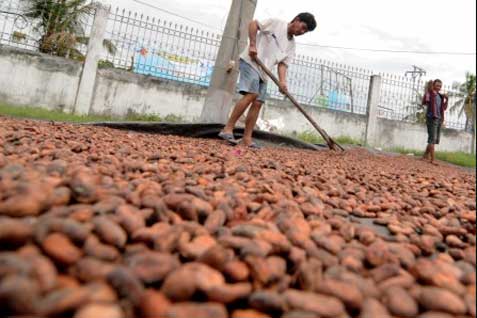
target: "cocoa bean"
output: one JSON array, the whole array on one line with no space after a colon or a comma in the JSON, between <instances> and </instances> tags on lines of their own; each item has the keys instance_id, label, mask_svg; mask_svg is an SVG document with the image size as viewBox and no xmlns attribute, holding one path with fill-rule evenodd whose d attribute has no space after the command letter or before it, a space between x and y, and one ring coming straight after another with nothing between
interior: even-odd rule
<instances>
[{"instance_id":1,"label":"cocoa bean","mask_svg":"<svg viewBox=\"0 0 477 318\"><path fill-rule=\"evenodd\" d=\"M266 314L255 310L248 309L246 310L236 310L232 312L231 317L232 318L270 318L272 317Z\"/></svg>"},{"instance_id":2,"label":"cocoa bean","mask_svg":"<svg viewBox=\"0 0 477 318\"><path fill-rule=\"evenodd\" d=\"M140 306L142 317L147 318L151 318L164 317L167 311L171 305L170 301L166 298L164 294L151 289L144 291L141 299Z\"/></svg>"},{"instance_id":3,"label":"cocoa bean","mask_svg":"<svg viewBox=\"0 0 477 318\"><path fill-rule=\"evenodd\" d=\"M390 312L395 315L401 317L415 317L419 312L418 305L416 301L412 298L406 290L400 287L393 286L386 290L384 298L384 302L387 306Z\"/></svg>"},{"instance_id":4,"label":"cocoa bean","mask_svg":"<svg viewBox=\"0 0 477 318\"><path fill-rule=\"evenodd\" d=\"M78 248L70 241L68 237L62 234L58 233L54 233L47 236L41 245L46 253L57 262L67 265L71 265L76 263L82 256L82 251Z\"/></svg>"},{"instance_id":5,"label":"cocoa bean","mask_svg":"<svg viewBox=\"0 0 477 318\"><path fill-rule=\"evenodd\" d=\"M10 275L0 281L0 302L2 305L2 310L10 310L13 314L28 315L34 315L38 313L38 306L40 293L36 282L26 277L14 275Z\"/></svg>"},{"instance_id":6,"label":"cocoa bean","mask_svg":"<svg viewBox=\"0 0 477 318\"><path fill-rule=\"evenodd\" d=\"M345 313L345 309L343 303L336 298L308 292L304 292L296 290L289 289L283 294L289 307L293 309L303 310L313 312L323 317L339 317Z\"/></svg>"},{"instance_id":7,"label":"cocoa bean","mask_svg":"<svg viewBox=\"0 0 477 318\"><path fill-rule=\"evenodd\" d=\"M248 267L244 262L238 261L234 260L236 261L230 261L226 263L223 269L224 274L228 276L231 280L235 282L246 281L250 275L250 271Z\"/></svg>"},{"instance_id":8,"label":"cocoa bean","mask_svg":"<svg viewBox=\"0 0 477 318\"><path fill-rule=\"evenodd\" d=\"M226 309L223 304L211 303L176 303L167 310L165 314L165 318L187 318L191 317L200 318L208 318L212 317L217 318L227 318L228 316Z\"/></svg>"},{"instance_id":9,"label":"cocoa bean","mask_svg":"<svg viewBox=\"0 0 477 318\"><path fill-rule=\"evenodd\" d=\"M361 309L363 301L363 296L361 292L356 286L343 282L337 280L329 279L324 279L316 285L315 291L321 294L333 296L340 300L344 303L347 308L354 309Z\"/></svg>"},{"instance_id":10,"label":"cocoa bean","mask_svg":"<svg viewBox=\"0 0 477 318\"><path fill-rule=\"evenodd\" d=\"M146 252L142 253L138 253L126 259L125 262L129 267L137 278L148 284L161 281L171 272L179 267L180 263L177 258L172 255L152 252Z\"/></svg>"},{"instance_id":11,"label":"cocoa bean","mask_svg":"<svg viewBox=\"0 0 477 318\"><path fill-rule=\"evenodd\" d=\"M119 248L123 248L126 243L127 239L127 235L125 231L116 223L112 221L105 217L97 217L93 219L93 223L95 227L95 231L103 242L110 244Z\"/></svg>"},{"instance_id":12,"label":"cocoa bean","mask_svg":"<svg viewBox=\"0 0 477 318\"><path fill-rule=\"evenodd\" d=\"M77 309L78 308L88 301L88 293L87 289L83 288L66 288L64 289L54 290L48 294L40 301L39 306L39 310L42 314L47 316L60 314Z\"/></svg>"},{"instance_id":13,"label":"cocoa bean","mask_svg":"<svg viewBox=\"0 0 477 318\"><path fill-rule=\"evenodd\" d=\"M0 244L22 245L26 243L31 239L33 235L33 231L31 226L21 220L18 220L11 218L4 217L6 218L0 218Z\"/></svg>"},{"instance_id":14,"label":"cocoa bean","mask_svg":"<svg viewBox=\"0 0 477 318\"><path fill-rule=\"evenodd\" d=\"M440 311L455 315L464 315L467 311L467 307L465 303L461 298L449 291L442 288L432 287L423 287L418 298L420 305L428 310L433 311Z\"/></svg>"},{"instance_id":15,"label":"cocoa bean","mask_svg":"<svg viewBox=\"0 0 477 318\"><path fill-rule=\"evenodd\" d=\"M118 298L116 292L108 284L101 282L94 282L86 286L88 294L88 302L97 303L113 303L117 302Z\"/></svg>"},{"instance_id":16,"label":"cocoa bean","mask_svg":"<svg viewBox=\"0 0 477 318\"><path fill-rule=\"evenodd\" d=\"M134 274L128 269L124 267L118 267L113 270L107 275L107 279L109 283L114 287L117 292L119 296L128 299L133 305L137 305L140 303L144 290L144 286Z\"/></svg>"},{"instance_id":17,"label":"cocoa bean","mask_svg":"<svg viewBox=\"0 0 477 318\"><path fill-rule=\"evenodd\" d=\"M110 245L102 244L96 236L90 235L86 241L84 246L84 250L87 255L94 257L101 260L108 261L112 261L116 260L119 256L119 251L115 247Z\"/></svg>"},{"instance_id":18,"label":"cocoa bean","mask_svg":"<svg viewBox=\"0 0 477 318\"><path fill-rule=\"evenodd\" d=\"M287 305L285 297L279 293L267 291L257 291L250 295L249 299L249 303L251 307L258 310L266 312L272 311L273 312L282 312L287 309Z\"/></svg>"},{"instance_id":19,"label":"cocoa bean","mask_svg":"<svg viewBox=\"0 0 477 318\"><path fill-rule=\"evenodd\" d=\"M116 213L119 218L119 222L127 232L131 235L140 229L145 227L145 220L140 214L139 210L133 206L127 205L121 205L116 209Z\"/></svg>"},{"instance_id":20,"label":"cocoa bean","mask_svg":"<svg viewBox=\"0 0 477 318\"><path fill-rule=\"evenodd\" d=\"M368 298L364 300L362 307L361 313L359 317L362 318L373 318L377 317L384 318L391 318L391 316L386 307L382 305L379 301L373 298Z\"/></svg>"},{"instance_id":21,"label":"cocoa bean","mask_svg":"<svg viewBox=\"0 0 477 318\"><path fill-rule=\"evenodd\" d=\"M114 269L114 265L111 263L101 261L94 258L87 257L78 261L72 271L74 275L83 281L88 282L100 280L104 280Z\"/></svg>"},{"instance_id":22,"label":"cocoa bean","mask_svg":"<svg viewBox=\"0 0 477 318\"><path fill-rule=\"evenodd\" d=\"M237 283L235 284L218 285L206 290L205 292L209 300L215 302L227 304L247 297L252 291L252 285L249 283Z\"/></svg>"},{"instance_id":23,"label":"cocoa bean","mask_svg":"<svg viewBox=\"0 0 477 318\"><path fill-rule=\"evenodd\" d=\"M123 318L125 317L124 313L120 307L120 306L112 304L92 303L94 304L89 304L85 306L78 310L74 316L74 318L89 318L93 317L98 318Z\"/></svg>"}]
</instances>

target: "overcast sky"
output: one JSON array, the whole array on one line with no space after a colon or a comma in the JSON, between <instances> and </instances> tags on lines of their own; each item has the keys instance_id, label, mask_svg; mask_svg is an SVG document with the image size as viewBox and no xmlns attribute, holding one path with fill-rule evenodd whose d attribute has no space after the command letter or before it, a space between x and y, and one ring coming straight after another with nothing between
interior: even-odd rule
<instances>
[{"instance_id":1,"label":"overcast sky","mask_svg":"<svg viewBox=\"0 0 477 318\"><path fill-rule=\"evenodd\" d=\"M308 11L316 15L319 27L313 32L297 38L297 42L333 46L396 50L470 52L476 52L476 0L402 0L396 1L384 0L345 0L319 1L259 0L255 18L262 19L273 17L290 20L299 12ZM466 71L476 72L476 56L452 55L388 53L360 51L314 47L298 46L297 53L369 69L378 72L383 72L403 75L415 65L422 67L428 72L427 78L442 78L448 85L455 81L463 81ZM215 27L223 30L231 0L139 0ZM153 16L191 25L192 23L140 4L132 0L101 0L116 6Z\"/></svg>"}]
</instances>

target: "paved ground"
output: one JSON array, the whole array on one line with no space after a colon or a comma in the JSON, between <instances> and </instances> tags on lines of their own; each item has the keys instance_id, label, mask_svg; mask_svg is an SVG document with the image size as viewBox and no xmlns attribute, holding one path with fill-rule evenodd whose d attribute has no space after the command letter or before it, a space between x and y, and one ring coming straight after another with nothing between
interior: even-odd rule
<instances>
[{"instance_id":1,"label":"paved ground","mask_svg":"<svg viewBox=\"0 0 477 318\"><path fill-rule=\"evenodd\" d=\"M436 167L412 158L369 154L366 150L354 149L342 154L278 148L267 148L257 151L232 148L219 141L130 133L104 128L34 122L0 118L0 305L7 315L35 315L55 317L300 317L476 317L476 231L475 174L446 165Z\"/></svg>"}]
</instances>

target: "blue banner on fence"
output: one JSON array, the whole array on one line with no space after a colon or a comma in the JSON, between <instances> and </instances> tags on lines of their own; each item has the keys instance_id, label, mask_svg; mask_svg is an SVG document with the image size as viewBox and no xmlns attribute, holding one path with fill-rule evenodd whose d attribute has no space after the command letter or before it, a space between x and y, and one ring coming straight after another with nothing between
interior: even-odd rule
<instances>
[{"instance_id":1,"label":"blue banner on fence","mask_svg":"<svg viewBox=\"0 0 477 318\"><path fill-rule=\"evenodd\" d=\"M136 53L134 56L133 68L135 73L146 75L188 83L205 86L209 86L214 66L212 61L201 59L192 58L171 53L150 51L145 48L136 49Z\"/></svg>"}]
</instances>

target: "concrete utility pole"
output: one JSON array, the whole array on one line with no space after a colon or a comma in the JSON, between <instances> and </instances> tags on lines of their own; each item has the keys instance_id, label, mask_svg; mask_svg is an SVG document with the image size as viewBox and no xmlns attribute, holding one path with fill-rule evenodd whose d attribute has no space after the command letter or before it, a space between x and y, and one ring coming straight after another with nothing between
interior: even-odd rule
<instances>
[{"instance_id":1,"label":"concrete utility pole","mask_svg":"<svg viewBox=\"0 0 477 318\"><path fill-rule=\"evenodd\" d=\"M415 97L416 109L420 108L417 105L421 102L419 96L419 82L421 79L423 75L424 77L427 73L423 68L413 65L413 70L411 71L406 71L405 76L411 75L411 76L413 80L413 89ZM417 117L416 113L414 115ZM419 79L418 80L418 81L415 80Z\"/></svg>"},{"instance_id":2,"label":"concrete utility pole","mask_svg":"<svg viewBox=\"0 0 477 318\"><path fill-rule=\"evenodd\" d=\"M421 78L427 74L427 73L423 68L413 65L413 70L411 71L407 71L405 74L405 76L411 75L411 76L413 80L413 88L417 93L418 87L415 85L419 83L418 82L416 83L416 80L419 79L419 82Z\"/></svg>"},{"instance_id":3,"label":"concrete utility pole","mask_svg":"<svg viewBox=\"0 0 477 318\"><path fill-rule=\"evenodd\" d=\"M473 155L477 154L476 153L476 144L477 126L476 120L477 104L477 100L475 96L476 95L474 95L472 103L473 105L472 124L473 128L472 135L472 145L471 150Z\"/></svg>"},{"instance_id":4,"label":"concrete utility pole","mask_svg":"<svg viewBox=\"0 0 477 318\"><path fill-rule=\"evenodd\" d=\"M201 116L201 121L211 123L226 123L232 104L236 89L236 85L239 73L238 68L238 62L239 54L245 49L248 39L248 26L253 18L257 2L257 0L232 0L232 2L219 50L207 95Z\"/></svg>"}]
</instances>

